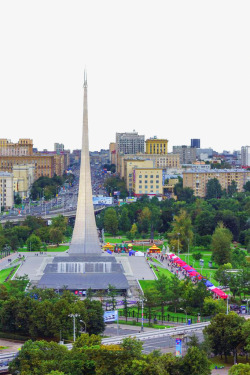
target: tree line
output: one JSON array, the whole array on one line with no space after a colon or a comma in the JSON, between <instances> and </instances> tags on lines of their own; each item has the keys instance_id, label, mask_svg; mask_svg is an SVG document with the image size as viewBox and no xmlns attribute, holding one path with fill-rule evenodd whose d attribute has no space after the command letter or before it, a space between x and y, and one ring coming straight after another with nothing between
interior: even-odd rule
<instances>
[{"instance_id":1,"label":"tree line","mask_svg":"<svg viewBox=\"0 0 250 375\"><path fill-rule=\"evenodd\" d=\"M27 250L32 251L39 251L41 250L46 251L46 244L50 243L58 245L63 241L65 237L71 236L72 232L72 227L68 223L68 219L63 216L64 215L60 215L52 219L52 224L47 226L47 222L41 218L32 216L27 216L25 220L19 225L15 225L11 222L7 222L4 227L0 223L0 250L4 249L6 245L10 246L12 250L16 251L20 247L27 246Z\"/></svg>"}]
</instances>

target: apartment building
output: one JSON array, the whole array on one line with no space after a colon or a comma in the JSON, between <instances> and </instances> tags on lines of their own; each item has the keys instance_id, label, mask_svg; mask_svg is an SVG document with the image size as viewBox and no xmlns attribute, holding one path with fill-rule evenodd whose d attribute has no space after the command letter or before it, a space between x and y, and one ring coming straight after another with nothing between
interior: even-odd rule
<instances>
[{"instance_id":1,"label":"apartment building","mask_svg":"<svg viewBox=\"0 0 250 375\"><path fill-rule=\"evenodd\" d=\"M147 195L152 196L158 195L162 195L163 188L162 185L162 169L158 168L139 168L133 170L133 192L135 196Z\"/></svg>"},{"instance_id":2,"label":"apartment building","mask_svg":"<svg viewBox=\"0 0 250 375\"><path fill-rule=\"evenodd\" d=\"M145 137L144 135L139 135L136 131L129 133L116 133L116 149L117 153L126 154L131 154L144 153L144 149Z\"/></svg>"},{"instance_id":3,"label":"apartment building","mask_svg":"<svg viewBox=\"0 0 250 375\"><path fill-rule=\"evenodd\" d=\"M23 156L32 155L33 151L33 140L31 139L22 138L16 143L14 143L7 139L0 139L0 156Z\"/></svg>"},{"instance_id":4,"label":"apartment building","mask_svg":"<svg viewBox=\"0 0 250 375\"><path fill-rule=\"evenodd\" d=\"M13 207L14 203L13 184L13 176L11 173L5 172L0 172L0 201L1 207L7 208L8 209L12 207Z\"/></svg>"},{"instance_id":5,"label":"apartment building","mask_svg":"<svg viewBox=\"0 0 250 375\"><path fill-rule=\"evenodd\" d=\"M183 164L189 164L193 163L196 159L196 148L184 145L180 146L173 146L173 154L178 154L180 157L180 163Z\"/></svg>"},{"instance_id":6,"label":"apartment building","mask_svg":"<svg viewBox=\"0 0 250 375\"><path fill-rule=\"evenodd\" d=\"M29 190L35 179L35 166L32 164L28 164L24 165L14 165L12 169L13 171L13 189L15 193L20 195L20 197L25 198L29 196Z\"/></svg>"},{"instance_id":7,"label":"apartment building","mask_svg":"<svg viewBox=\"0 0 250 375\"><path fill-rule=\"evenodd\" d=\"M242 192L244 191L243 187L247 181L250 181L250 171L240 169L232 170L234 169L226 170L221 170L217 169L215 170L205 171L195 170L183 171L183 188L188 187L194 190L194 196L205 197L206 195L206 186L209 180L214 178L218 179L219 182L222 188L228 190L228 186L232 184L232 180L236 182L238 192Z\"/></svg>"},{"instance_id":8,"label":"apartment building","mask_svg":"<svg viewBox=\"0 0 250 375\"><path fill-rule=\"evenodd\" d=\"M245 167L250 167L250 146L242 146L241 151L241 165Z\"/></svg>"},{"instance_id":9,"label":"apartment building","mask_svg":"<svg viewBox=\"0 0 250 375\"><path fill-rule=\"evenodd\" d=\"M139 168L153 168L153 164L154 164L152 160L126 160L125 164L125 168L124 172L127 190L130 192L132 191L133 187L133 173L134 169Z\"/></svg>"},{"instance_id":10,"label":"apartment building","mask_svg":"<svg viewBox=\"0 0 250 375\"><path fill-rule=\"evenodd\" d=\"M166 139L157 139L157 137L152 138L148 139L147 139L145 143L146 143L146 154L164 154L164 155L168 153L168 140Z\"/></svg>"}]
</instances>

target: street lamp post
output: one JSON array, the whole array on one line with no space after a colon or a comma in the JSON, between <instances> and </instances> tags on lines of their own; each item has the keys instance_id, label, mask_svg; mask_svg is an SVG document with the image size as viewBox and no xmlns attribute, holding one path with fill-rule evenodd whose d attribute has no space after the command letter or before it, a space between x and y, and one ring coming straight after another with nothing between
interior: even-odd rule
<instances>
[{"instance_id":1,"label":"street lamp post","mask_svg":"<svg viewBox=\"0 0 250 375\"><path fill-rule=\"evenodd\" d=\"M227 316L229 312L229 300L231 296L232 295L228 294L227 299Z\"/></svg>"},{"instance_id":2,"label":"street lamp post","mask_svg":"<svg viewBox=\"0 0 250 375\"><path fill-rule=\"evenodd\" d=\"M75 318L81 316L78 314L69 314L68 316L73 318L73 339L74 343L76 339L76 331L75 322Z\"/></svg>"}]
</instances>

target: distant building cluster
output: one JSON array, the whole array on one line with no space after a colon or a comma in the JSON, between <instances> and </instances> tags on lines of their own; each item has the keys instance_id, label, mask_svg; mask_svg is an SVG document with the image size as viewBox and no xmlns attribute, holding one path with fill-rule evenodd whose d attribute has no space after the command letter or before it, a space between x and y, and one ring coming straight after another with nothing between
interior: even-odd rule
<instances>
[{"instance_id":1,"label":"distant building cluster","mask_svg":"<svg viewBox=\"0 0 250 375\"><path fill-rule=\"evenodd\" d=\"M125 179L127 189L131 195L136 196L146 195L167 198L171 197L176 198L174 194L174 185L179 182L179 177L183 177L183 187L189 187L194 191L194 195L202 197L206 196L206 184L210 178L217 178L221 184L222 188L227 190L232 181L235 181L237 185L237 191L241 192L246 182L250 180L250 146L243 146L241 151L235 151L231 154L228 150L220 154L211 148L201 148L201 144L200 139L191 139L190 145L179 145L173 146L173 152L168 152L168 139L159 139L155 136L145 140L145 136L134 131L130 133L116 133L116 142L110 143L109 152L109 158L111 163L116 165L116 170L120 177Z\"/></svg>"}]
</instances>

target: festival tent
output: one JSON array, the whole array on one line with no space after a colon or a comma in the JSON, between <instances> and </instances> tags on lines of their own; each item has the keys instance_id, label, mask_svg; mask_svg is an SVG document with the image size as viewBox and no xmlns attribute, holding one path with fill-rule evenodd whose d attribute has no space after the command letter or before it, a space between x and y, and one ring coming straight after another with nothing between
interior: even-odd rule
<instances>
[{"instance_id":1,"label":"festival tent","mask_svg":"<svg viewBox=\"0 0 250 375\"><path fill-rule=\"evenodd\" d=\"M192 267L188 265L186 266L181 267L183 268L187 271L191 271L192 269Z\"/></svg>"},{"instance_id":2,"label":"festival tent","mask_svg":"<svg viewBox=\"0 0 250 375\"><path fill-rule=\"evenodd\" d=\"M135 252L135 256L137 256L144 257L144 253L140 251L136 251L138 252Z\"/></svg>"},{"instance_id":3,"label":"festival tent","mask_svg":"<svg viewBox=\"0 0 250 375\"><path fill-rule=\"evenodd\" d=\"M207 287L211 287L214 286L208 279L207 281L206 279L205 284Z\"/></svg>"},{"instance_id":4,"label":"festival tent","mask_svg":"<svg viewBox=\"0 0 250 375\"><path fill-rule=\"evenodd\" d=\"M173 262L176 263L181 260L180 259L180 257L179 259L178 257L174 259Z\"/></svg>"}]
</instances>

